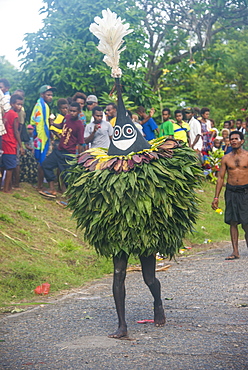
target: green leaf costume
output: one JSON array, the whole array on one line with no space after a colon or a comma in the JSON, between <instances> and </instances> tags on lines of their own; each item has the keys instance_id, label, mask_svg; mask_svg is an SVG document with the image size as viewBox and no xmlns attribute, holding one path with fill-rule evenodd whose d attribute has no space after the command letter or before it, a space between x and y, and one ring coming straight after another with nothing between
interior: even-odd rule
<instances>
[{"instance_id":1,"label":"green leaf costume","mask_svg":"<svg viewBox=\"0 0 248 370\"><path fill-rule=\"evenodd\" d=\"M91 149L81 154L74 162L69 179L69 185L67 192L69 199L69 206L73 211L73 215L77 220L77 226L85 230L85 238L101 255L108 256L116 255L123 251L129 254L148 256L156 252L171 257L182 247L182 240L187 232L191 231L197 216L197 199L194 189L198 186L202 171L198 165L196 156L194 151L186 146L182 147L173 141L162 138L151 142L151 149L121 157L107 156L107 150L101 149Z\"/></svg>"}]
</instances>

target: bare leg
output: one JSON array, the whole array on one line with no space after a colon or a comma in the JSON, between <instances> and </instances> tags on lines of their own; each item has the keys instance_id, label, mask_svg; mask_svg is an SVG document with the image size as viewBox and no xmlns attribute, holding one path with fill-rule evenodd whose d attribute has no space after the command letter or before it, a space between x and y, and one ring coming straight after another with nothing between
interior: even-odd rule
<instances>
[{"instance_id":1,"label":"bare leg","mask_svg":"<svg viewBox=\"0 0 248 370\"><path fill-rule=\"evenodd\" d=\"M13 176L12 174L13 182L13 187L14 187L18 189L20 186L20 165L17 165L15 169L13 171Z\"/></svg>"},{"instance_id":2,"label":"bare leg","mask_svg":"<svg viewBox=\"0 0 248 370\"><path fill-rule=\"evenodd\" d=\"M242 227L245 232L245 237L247 248L248 246L248 224L244 225L242 223Z\"/></svg>"},{"instance_id":3,"label":"bare leg","mask_svg":"<svg viewBox=\"0 0 248 370\"><path fill-rule=\"evenodd\" d=\"M62 182L62 186L61 191L62 189L62 194L65 193L66 189L66 187L64 183L65 182Z\"/></svg>"},{"instance_id":4,"label":"bare leg","mask_svg":"<svg viewBox=\"0 0 248 370\"><path fill-rule=\"evenodd\" d=\"M49 182L49 189L52 194L56 194L56 193L54 185L54 181L50 181L52 182Z\"/></svg>"},{"instance_id":5,"label":"bare leg","mask_svg":"<svg viewBox=\"0 0 248 370\"><path fill-rule=\"evenodd\" d=\"M58 180L59 188L62 193L63 194L66 190L66 186L64 182L62 175L61 177L61 172L58 168Z\"/></svg>"},{"instance_id":6,"label":"bare leg","mask_svg":"<svg viewBox=\"0 0 248 370\"><path fill-rule=\"evenodd\" d=\"M62 192L61 183L60 176L60 172L59 167L56 172L56 179L58 180L56 180L58 184L58 192Z\"/></svg>"},{"instance_id":7,"label":"bare leg","mask_svg":"<svg viewBox=\"0 0 248 370\"><path fill-rule=\"evenodd\" d=\"M120 256L113 257L114 269L113 292L116 307L118 318L118 328L116 332L107 336L113 338L119 338L127 336L127 325L125 319L125 284L126 270L128 258L128 255L123 252Z\"/></svg>"},{"instance_id":8,"label":"bare leg","mask_svg":"<svg viewBox=\"0 0 248 370\"><path fill-rule=\"evenodd\" d=\"M159 280L155 277L156 259L154 255L150 255L149 257L145 257L141 256L140 259L142 267L142 272L144 280L146 284L149 288L153 296L154 300L154 322L156 326L164 326L166 320L165 317L164 311L161 298L161 289Z\"/></svg>"},{"instance_id":9,"label":"bare leg","mask_svg":"<svg viewBox=\"0 0 248 370\"><path fill-rule=\"evenodd\" d=\"M1 167L0 178L0 191L2 187L2 182L4 171L3 167L2 169Z\"/></svg>"},{"instance_id":10,"label":"bare leg","mask_svg":"<svg viewBox=\"0 0 248 370\"><path fill-rule=\"evenodd\" d=\"M40 164L38 164L38 184L37 186L38 190L42 190L44 178L44 173L42 168Z\"/></svg>"},{"instance_id":11,"label":"bare leg","mask_svg":"<svg viewBox=\"0 0 248 370\"><path fill-rule=\"evenodd\" d=\"M3 192L8 193L12 192L11 191L11 184L13 169L8 169L10 170L6 170L6 173L4 183Z\"/></svg>"},{"instance_id":12,"label":"bare leg","mask_svg":"<svg viewBox=\"0 0 248 370\"><path fill-rule=\"evenodd\" d=\"M228 257L226 258L228 259L232 259L239 258L238 243L238 224L235 222L234 222L230 224L230 232L232 244L233 250L232 254Z\"/></svg>"}]
</instances>

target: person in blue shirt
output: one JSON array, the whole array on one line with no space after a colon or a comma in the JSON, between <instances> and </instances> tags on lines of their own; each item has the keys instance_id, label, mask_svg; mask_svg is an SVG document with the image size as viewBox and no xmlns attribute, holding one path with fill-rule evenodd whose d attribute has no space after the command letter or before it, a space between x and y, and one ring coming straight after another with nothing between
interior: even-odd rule
<instances>
[{"instance_id":1,"label":"person in blue shirt","mask_svg":"<svg viewBox=\"0 0 248 370\"><path fill-rule=\"evenodd\" d=\"M141 123L145 139L148 141L149 141L156 138L155 132L156 130L159 135L159 130L157 125L152 116L154 113L154 109L151 109L150 113L151 114L147 115L144 107L143 106L139 106L141 107L138 107L137 113L141 118L140 125Z\"/></svg>"},{"instance_id":2,"label":"person in blue shirt","mask_svg":"<svg viewBox=\"0 0 248 370\"><path fill-rule=\"evenodd\" d=\"M228 137L224 139L224 145L222 145L222 149L224 152L224 154L228 154L232 151L232 147L230 143L229 137Z\"/></svg>"}]
</instances>

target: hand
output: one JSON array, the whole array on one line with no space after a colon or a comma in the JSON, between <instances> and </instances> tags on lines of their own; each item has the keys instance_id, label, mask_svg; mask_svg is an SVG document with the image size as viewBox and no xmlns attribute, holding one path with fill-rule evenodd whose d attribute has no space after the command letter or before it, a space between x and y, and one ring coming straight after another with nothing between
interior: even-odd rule
<instances>
[{"instance_id":1,"label":"hand","mask_svg":"<svg viewBox=\"0 0 248 370\"><path fill-rule=\"evenodd\" d=\"M214 199L211 206L212 206L212 209L215 210L218 208L218 199Z\"/></svg>"},{"instance_id":2,"label":"hand","mask_svg":"<svg viewBox=\"0 0 248 370\"><path fill-rule=\"evenodd\" d=\"M25 154L25 149L22 147L20 147L20 154L23 155Z\"/></svg>"},{"instance_id":3,"label":"hand","mask_svg":"<svg viewBox=\"0 0 248 370\"><path fill-rule=\"evenodd\" d=\"M152 117L154 115L155 111L155 109L153 108L150 109L150 114L148 114Z\"/></svg>"},{"instance_id":4,"label":"hand","mask_svg":"<svg viewBox=\"0 0 248 370\"><path fill-rule=\"evenodd\" d=\"M94 127L94 132L95 132L102 126L99 124L95 124Z\"/></svg>"}]
</instances>

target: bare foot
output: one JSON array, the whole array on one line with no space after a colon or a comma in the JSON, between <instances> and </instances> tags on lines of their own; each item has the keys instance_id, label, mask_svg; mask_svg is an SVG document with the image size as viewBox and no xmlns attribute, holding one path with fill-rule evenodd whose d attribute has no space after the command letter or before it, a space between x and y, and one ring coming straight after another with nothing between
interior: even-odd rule
<instances>
[{"instance_id":1,"label":"bare foot","mask_svg":"<svg viewBox=\"0 0 248 370\"><path fill-rule=\"evenodd\" d=\"M109 334L108 337L110 338L114 338L119 339L123 337L126 337L127 335L127 328L125 327L122 328L121 326L120 328L118 328L116 332L112 334Z\"/></svg>"},{"instance_id":2,"label":"bare foot","mask_svg":"<svg viewBox=\"0 0 248 370\"><path fill-rule=\"evenodd\" d=\"M154 304L154 322L155 326L160 327L164 326L166 321L166 320L163 307L162 304L158 306L155 306Z\"/></svg>"}]
</instances>

